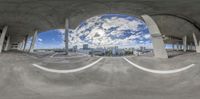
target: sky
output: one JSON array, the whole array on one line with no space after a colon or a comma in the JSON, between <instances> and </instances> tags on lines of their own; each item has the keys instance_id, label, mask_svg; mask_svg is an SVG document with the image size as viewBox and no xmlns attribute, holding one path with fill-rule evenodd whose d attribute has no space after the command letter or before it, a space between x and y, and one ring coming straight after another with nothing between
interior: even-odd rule
<instances>
[{"instance_id":1,"label":"sky","mask_svg":"<svg viewBox=\"0 0 200 99\"><path fill-rule=\"evenodd\" d=\"M104 14L104 15L92 17L80 23L81 24L74 29L70 29L69 36L69 47L72 47L76 45L81 49L83 44L87 44L91 47L107 47L118 46L119 48L130 47L136 47L145 46L151 48L152 46L150 38L150 34L147 27L143 21L133 16L124 15L120 14ZM38 49L43 49L60 48L64 48L64 29L54 29L56 30L51 30L39 33L38 36L35 48ZM31 39L31 38L28 39L28 44L26 45L30 45Z\"/></svg>"}]
</instances>

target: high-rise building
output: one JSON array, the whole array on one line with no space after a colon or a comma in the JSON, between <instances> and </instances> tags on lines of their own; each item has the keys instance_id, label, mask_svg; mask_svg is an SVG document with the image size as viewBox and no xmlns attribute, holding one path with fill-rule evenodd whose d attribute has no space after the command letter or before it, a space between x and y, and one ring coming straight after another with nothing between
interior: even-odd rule
<instances>
[{"instance_id":1,"label":"high-rise building","mask_svg":"<svg viewBox=\"0 0 200 99\"><path fill-rule=\"evenodd\" d=\"M73 46L73 50L75 53L78 49L78 48L77 45Z\"/></svg>"},{"instance_id":2,"label":"high-rise building","mask_svg":"<svg viewBox=\"0 0 200 99\"><path fill-rule=\"evenodd\" d=\"M117 55L118 51L118 46L114 46L112 49L112 55Z\"/></svg>"},{"instance_id":3,"label":"high-rise building","mask_svg":"<svg viewBox=\"0 0 200 99\"><path fill-rule=\"evenodd\" d=\"M88 50L89 48L88 44L83 44L83 50Z\"/></svg>"}]
</instances>

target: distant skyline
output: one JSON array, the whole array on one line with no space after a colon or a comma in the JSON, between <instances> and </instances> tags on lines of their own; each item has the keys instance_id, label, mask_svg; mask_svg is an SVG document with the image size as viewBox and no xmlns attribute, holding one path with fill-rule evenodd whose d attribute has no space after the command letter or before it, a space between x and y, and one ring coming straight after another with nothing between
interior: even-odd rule
<instances>
[{"instance_id":1,"label":"distant skyline","mask_svg":"<svg viewBox=\"0 0 200 99\"><path fill-rule=\"evenodd\" d=\"M145 46L151 48L152 46L150 38L150 35L147 27L143 21L133 16L124 15L120 14L105 14L101 16L95 16L91 18L90 18L83 22L75 29L74 30L70 29L69 38L69 47L74 47L72 46L76 45L80 48L81 48L83 44L87 44L91 47L100 47L119 46L120 48L127 47L134 47ZM54 29L56 30L51 30L39 33L38 36L36 44L35 49L43 49L60 48L64 48L64 29ZM27 46L31 45L30 44L31 38L29 38Z\"/></svg>"}]
</instances>

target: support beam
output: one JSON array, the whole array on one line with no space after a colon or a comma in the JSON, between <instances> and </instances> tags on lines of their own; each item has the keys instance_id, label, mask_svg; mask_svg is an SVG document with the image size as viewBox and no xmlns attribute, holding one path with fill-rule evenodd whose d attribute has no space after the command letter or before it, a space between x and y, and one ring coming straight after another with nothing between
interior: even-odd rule
<instances>
[{"instance_id":1,"label":"support beam","mask_svg":"<svg viewBox=\"0 0 200 99\"><path fill-rule=\"evenodd\" d=\"M5 26L2 31L0 38L0 54L2 51L3 45L5 37L7 32L8 26Z\"/></svg>"},{"instance_id":2,"label":"support beam","mask_svg":"<svg viewBox=\"0 0 200 99\"><path fill-rule=\"evenodd\" d=\"M197 53L200 53L200 40L199 42L199 43L198 43L195 33L193 33L193 37L195 46L195 49Z\"/></svg>"},{"instance_id":3,"label":"support beam","mask_svg":"<svg viewBox=\"0 0 200 99\"><path fill-rule=\"evenodd\" d=\"M187 48L187 36L184 36L183 39L183 51L186 52Z\"/></svg>"},{"instance_id":4,"label":"support beam","mask_svg":"<svg viewBox=\"0 0 200 99\"><path fill-rule=\"evenodd\" d=\"M70 19L66 18L65 23L65 52L67 56L68 54L68 39L69 25L69 20Z\"/></svg>"},{"instance_id":5,"label":"support beam","mask_svg":"<svg viewBox=\"0 0 200 99\"><path fill-rule=\"evenodd\" d=\"M24 42L24 46L23 51L25 51L27 43L28 38L28 34L27 36L26 34Z\"/></svg>"},{"instance_id":6,"label":"support beam","mask_svg":"<svg viewBox=\"0 0 200 99\"><path fill-rule=\"evenodd\" d=\"M36 30L32 38L32 40L29 51L31 54L34 50L35 44L37 39L37 35L38 31Z\"/></svg>"},{"instance_id":7,"label":"support beam","mask_svg":"<svg viewBox=\"0 0 200 99\"><path fill-rule=\"evenodd\" d=\"M167 52L165 48L165 45L163 40L162 35L157 25L153 19L148 15L142 15L142 19L143 18L145 22L148 27L149 31L150 32L153 46L154 52L155 57L160 58L168 58Z\"/></svg>"},{"instance_id":8,"label":"support beam","mask_svg":"<svg viewBox=\"0 0 200 99\"><path fill-rule=\"evenodd\" d=\"M8 51L10 48L10 36L8 36L6 43L6 45L4 49L4 51Z\"/></svg>"}]
</instances>

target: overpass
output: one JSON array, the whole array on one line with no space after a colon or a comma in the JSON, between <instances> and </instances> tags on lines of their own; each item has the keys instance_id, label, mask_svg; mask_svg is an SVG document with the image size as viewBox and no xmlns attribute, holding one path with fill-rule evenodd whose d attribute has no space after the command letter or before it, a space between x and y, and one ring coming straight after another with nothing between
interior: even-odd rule
<instances>
[{"instance_id":1,"label":"overpass","mask_svg":"<svg viewBox=\"0 0 200 99\"><path fill-rule=\"evenodd\" d=\"M198 7L199 1L197 0L184 1L180 0L170 0L166 1L156 0L123 0L125 1L117 0L88 0L84 1L80 0L61 0L57 1L51 0L44 0L40 1L34 0L11 0L9 1L5 0L1 0L0 12L2 13L0 17L1 34L0 43L0 52L5 51L12 49L17 49L24 50L26 46L28 37L33 37L29 52L33 52L34 47L37 35L37 33L51 29L56 29L65 28L66 32L66 45L66 53L68 50L68 29L78 27L79 23L93 16L109 13L125 14L129 15L136 16L141 19L143 19L148 26L152 38L155 56L161 58L167 58L168 56L164 47L165 43L178 45L177 49L183 49L184 51L191 50L196 50L199 54L200 50L199 43L200 38L199 32L200 26L199 11ZM168 39L163 39L165 37Z\"/></svg>"}]
</instances>

